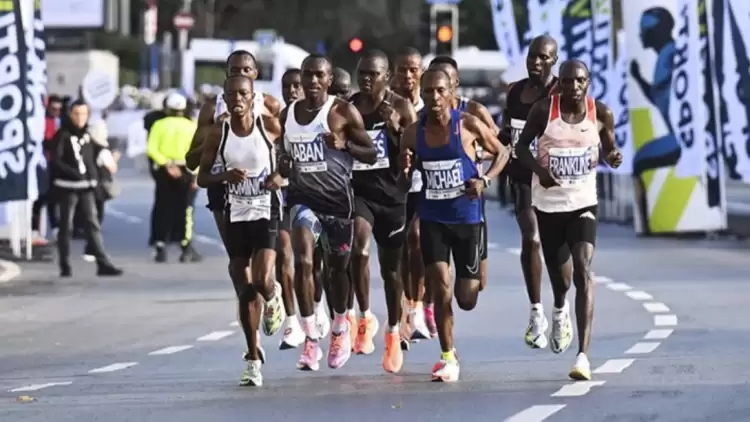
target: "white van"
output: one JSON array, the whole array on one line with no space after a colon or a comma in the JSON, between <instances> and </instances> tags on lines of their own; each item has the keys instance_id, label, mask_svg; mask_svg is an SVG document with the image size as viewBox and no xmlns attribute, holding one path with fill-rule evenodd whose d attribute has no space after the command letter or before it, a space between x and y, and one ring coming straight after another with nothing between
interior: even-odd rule
<instances>
[{"instance_id":1,"label":"white van","mask_svg":"<svg viewBox=\"0 0 750 422\"><path fill-rule=\"evenodd\" d=\"M509 66L508 60L504 54L498 51L480 50L475 46L459 47L452 56L457 63L460 71L460 79L459 94L471 98L478 98L488 95L493 82L501 78L502 75ZM422 59L426 67L435 56L428 55Z\"/></svg>"},{"instance_id":2,"label":"white van","mask_svg":"<svg viewBox=\"0 0 750 422\"><path fill-rule=\"evenodd\" d=\"M221 85L227 57L231 52L239 50L246 50L255 56L258 63L259 75L255 83L255 88L260 91L272 95L281 101L281 78L285 71L292 68L299 68L309 53L298 46L286 43L280 39L264 48L255 41L235 41L216 39L204 39L198 38L191 40L189 53L183 55L182 68L182 88L191 93L194 93L196 68L210 66L221 70L218 74L221 80L211 81L212 84Z\"/></svg>"}]
</instances>

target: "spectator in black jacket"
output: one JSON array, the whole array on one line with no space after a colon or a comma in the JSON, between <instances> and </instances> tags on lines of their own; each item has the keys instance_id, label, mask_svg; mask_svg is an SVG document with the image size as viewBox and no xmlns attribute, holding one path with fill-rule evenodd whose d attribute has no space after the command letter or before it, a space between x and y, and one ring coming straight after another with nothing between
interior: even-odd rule
<instances>
[{"instance_id":1,"label":"spectator in black jacket","mask_svg":"<svg viewBox=\"0 0 750 422\"><path fill-rule=\"evenodd\" d=\"M73 276L70 264L70 244L74 213L78 203L82 204L81 210L85 218L87 235L92 253L96 258L98 268L97 274L101 276L119 276L123 272L112 264L104 249L99 220L97 215L95 189L99 180L98 167L106 155L101 153L106 149L94 143L87 127L89 109L85 102L79 100L71 104L68 118L63 120L62 128L55 134L52 161L53 183L60 213L60 223L57 244L61 278Z\"/></svg>"}]
</instances>

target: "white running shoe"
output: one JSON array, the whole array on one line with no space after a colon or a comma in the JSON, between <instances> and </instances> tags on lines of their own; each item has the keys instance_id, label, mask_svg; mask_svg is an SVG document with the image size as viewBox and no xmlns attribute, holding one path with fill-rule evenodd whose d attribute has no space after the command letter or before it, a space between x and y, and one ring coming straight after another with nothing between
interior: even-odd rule
<instances>
[{"instance_id":1,"label":"white running shoe","mask_svg":"<svg viewBox=\"0 0 750 422\"><path fill-rule=\"evenodd\" d=\"M432 373L432 382L453 382L458 381L460 373L459 363L457 359L449 360L442 359L433 366Z\"/></svg>"},{"instance_id":2,"label":"white running shoe","mask_svg":"<svg viewBox=\"0 0 750 422\"><path fill-rule=\"evenodd\" d=\"M280 282L275 282L274 285L275 290L273 298L264 303L262 321L262 327L265 335L270 336L274 335L279 331L286 316L281 294L282 290Z\"/></svg>"},{"instance_id":3,"label":"white running shoe","mask_svg":"<svg viewBox=\"0 0 750 422\"><path fill-rule=\"evenodd\" d=\"M261 371L261 361L257 360L258 361L246 361L246 368L242 375L240 382L240 386L263 386L263 377Z\"/></svg>"},{"instance_id":4,"label":"white running shoe","mask_svg":"<svg viewBox=\"0 0 750 422\"><path fill-rule=\"evenodd\" d=\"M321 338L325 338L328 334L330 330L331 322L326 309L324 305L322 303L316 304L315 313L315 322L318 332Z\"/></svg>"},{"instance_id":5,"label":"white running shoe","mask_svg":"<svg viewBox=\"0 0 750 422\"><path fill-rule=\"evenodd\" d=\"M295 315L287 318L287 322L283 337L280 343L279 349L282 350L295 349L303 343L305 339L305 335Z\"/></svg>"},{"instance_id":6,"label":"white running shoe","mask_svg":"<svg viewBox=\"0 0 750 422\"><path fill-rule=\"evenodd\" d=\"M537 349L546 348L548 345L548 340L546 332L549 327L549 322L542 310L532 309L530 314L529 323L525 335L525 343L531 348Z\"/></svg>"},{"instance_id":7,"label":"white running shoe","mask_svg":"<svg viewBox=\"0 0 750 422\"><path fill-rule=\"evenodd\" d=\"M573 336L572 322L571 320L568 303L566 303L562 310L554 310L553 313L550 347L553 352L557 354L565 352L571 344Z\"/></svg>"},{"instance_id":8,"label":"white running shoe","mask_svg":"<svg viewBox=\"0 0 750 422\"><path fill-rule=\"evenodd\" d=\"M431 337L429 330L426 324L426 320L425 316L424 309L420 307L411 309L409 313L409 319L412 330L411 336L411 340L423 340L430 339Z\"/></svg>"},{"instance_id":9,"label":"white running shoe","mask_svg":"<svg viewBox=\"0 0 750 422\"><path fill-rule=\"evenodd\" d=\"M576 361L574 365L569 374L570 378L577 381L588 381L592 379L592 375L590 363L587 357L584 353L579 353L576 358Z\"/></svg>"}]
</instances>

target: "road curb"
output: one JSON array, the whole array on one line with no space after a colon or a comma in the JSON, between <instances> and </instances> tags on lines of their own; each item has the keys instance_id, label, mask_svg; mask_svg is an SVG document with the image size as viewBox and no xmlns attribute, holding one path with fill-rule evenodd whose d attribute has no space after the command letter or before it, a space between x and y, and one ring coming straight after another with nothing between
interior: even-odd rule
<instances>
[{"instance_id":1,"label":"road curb","mask_svg":"<svg viewBox=\"0 0 750 422\"><path fill-rule=\"evenodd\" d=\"M17 264L10 261L0 260L0 284L10 282L21 274L21 268Z\"/></svg>"}]
</instances>

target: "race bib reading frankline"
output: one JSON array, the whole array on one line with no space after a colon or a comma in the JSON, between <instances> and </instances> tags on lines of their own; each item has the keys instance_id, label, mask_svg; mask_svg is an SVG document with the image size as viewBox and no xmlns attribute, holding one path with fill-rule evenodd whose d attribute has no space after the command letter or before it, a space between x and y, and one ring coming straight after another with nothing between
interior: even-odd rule
<instances>
[{"instance_id":1,"label":"race bib reading frankline","mask_svg":"<svg viewBox=\"0 0 750 422\"><path fill-rule=\"evenodd\" d=\"M511 135L512 158L517 159L516 151L515 149L526 123L526 121L518 119L511 119L510 123ZM534 139L530 146L530 151L535 158L537 155L537 139Z\"/></svg>"},{"instance_id":2,"label":"race bib reading frankline","mask_svg":"<svg viewBox=\"0 0 750 422\"><path fill-rule=\"evenodd\" d=\"M254 174L250 174L248 178L240 183L227 184L227 191L228 201L230 205L230 221L251 221L270 218L271 196L271 192L265 188L266 180L269 174L269 170L265 168Z\"/></svg>"},{"instance_id":3,"label":"race bib reading frankline","mask_svg":"<svg viewBox=\"0 0 750 422\"><path fill-rule=\"evenodd\" d=\"M388 151L389 146L387 137L384 130L372 130L367 132L368 136L372 139L377 152L377 161L373 164L367 164L354 160L352 169L355 171L366 171L389 168L390 166Z\"/></svg>"},{"instance_id":4,"label":"race bib reading frankline","mask_svg":"<svg viewBox=\"0 0 750 422\"><path fill-rule=\"evenodd\" d=\"M548 154L548 167L550 171L560 182L564 186L569 186L581 183L591 174L592 170L596 164L594 160L593 148L589 147L574 147L572 148L549 148Z\"/></svg>"},{"instance_id":5,"label":"race bib reading frankline","mask_svg":"<svg viewBox=\"0 0 750 422\"><path fill-rule=\"evenodd\" d=\"M302 134L286 135L287 149L291 153L296 171L300 173L309 173L326 172L328 169L325 159L325 146L322 135L318 133L310 133L306 134Z\"/></svg>"},{"instance_id":6,"label":"race bib reading frankline","mask_svg":"<svg viewBox=\"0 0 750 422\"><path fill-rule=\"evenodd\" d=\"M452 159L454 160L432 161L423 161L423 180L425 184L425 198L428 200L440 200L453 199L463 195L464 187L464 181L460 159Z\"/></svg>"}]
</instances>

